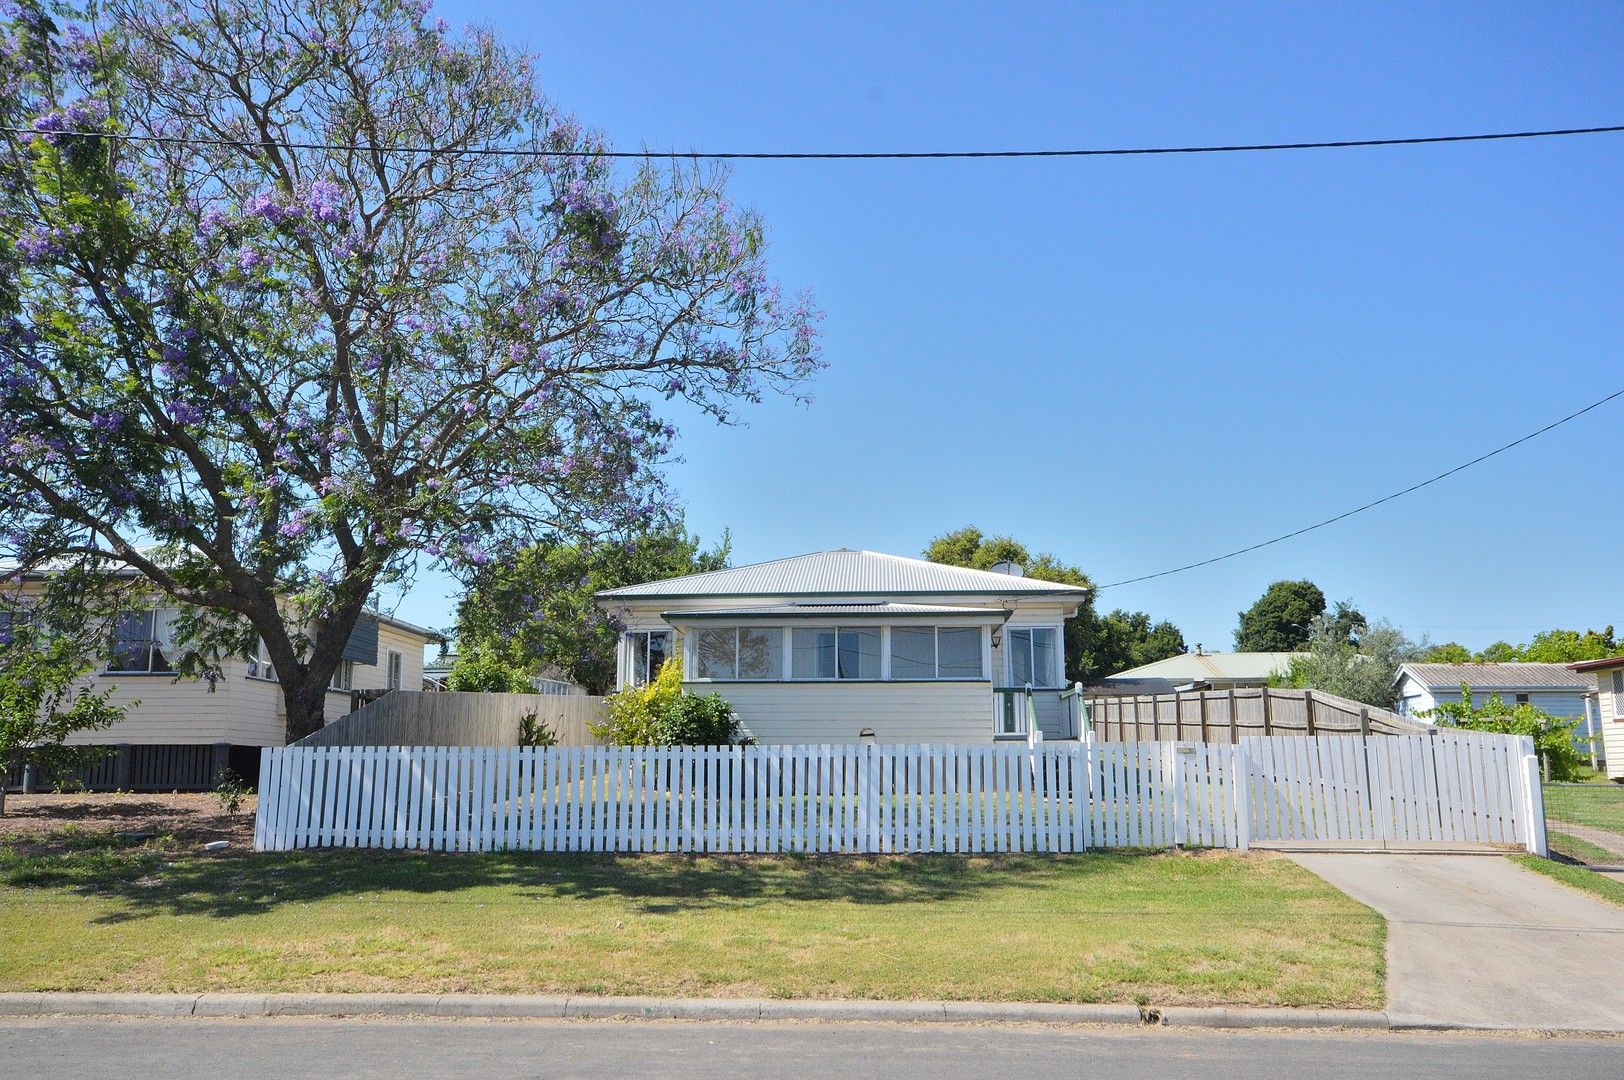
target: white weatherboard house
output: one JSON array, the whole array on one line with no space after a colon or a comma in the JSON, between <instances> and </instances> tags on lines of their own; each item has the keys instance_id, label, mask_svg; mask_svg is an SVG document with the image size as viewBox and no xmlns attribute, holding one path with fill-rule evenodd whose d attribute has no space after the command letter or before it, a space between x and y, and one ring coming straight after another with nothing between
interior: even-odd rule
<instances>
[{"instance_id":1,"label":"white weatherboard house","mask_svg":"<svg viewBox=\"0 0 1624 1080\"><path fill-rule=\"evenodd\" d=\"M1568 665L1571 670L1595 681L1591 693L1599 737L1597 741L1609 778L1617 780L1624 777L1624 656L1579 662Z\"/></svg>"},{"instance_id":2,"label":"white weatherboard house","mask_svg":"<svg viewBox=\"0 0 1624 1080\"><path fill-rule=\"evenodd\" d=\"M599 592L598 604L625 624L618 657L618 686L644 685L669 657L681 656L687 690L719 693L733 705L743 725L762 744L845 743L868 739L889 743L971 743L1030 738L1033 715L1043 738L1075 738L1078 734L1076 699L1065 684L1062 624L1088 596L1085 588L1026 578L1012 565L1006 573L976 570L868 551L838 549Z\"/></svg>"}]
</instances>

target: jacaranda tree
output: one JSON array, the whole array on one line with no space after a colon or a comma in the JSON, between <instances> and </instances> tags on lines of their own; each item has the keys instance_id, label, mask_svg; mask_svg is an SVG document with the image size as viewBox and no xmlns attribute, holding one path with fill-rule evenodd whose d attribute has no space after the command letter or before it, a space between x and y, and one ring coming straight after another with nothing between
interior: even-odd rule
<instances>
[{"instance_id":1,"label":"jacaranda tree","mask_svg":"<svg viewBox=\"0 0 1624 1080\"><path fill-rule=\"evenodd\" d=\"M84 13L22 0L0 44L0 257L0 543L20 564L135 571L156 597L181 609L182 670L194 675L262 640L283 685L290 737L320 726L326 687L353 626L376 591L399 588L425 562L463 575L537 539L613 534L663 520L669 505L657 471L674 438L665 402L724 421L769 390L796 394L819 363L809 301L782 296L765 272L762 222L726 202L723 174L689 164L616 162L604 141L539 94L530 61L481 29L454 33L406 0L106 0Z\"/></svg>"}]
</instances>

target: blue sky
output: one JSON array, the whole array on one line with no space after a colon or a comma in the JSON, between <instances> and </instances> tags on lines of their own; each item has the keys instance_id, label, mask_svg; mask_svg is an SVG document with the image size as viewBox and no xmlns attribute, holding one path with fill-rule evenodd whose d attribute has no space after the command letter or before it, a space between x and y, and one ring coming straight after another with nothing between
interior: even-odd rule
<instances>
[{"instance_id":1,"label":"blue sky","mask_svg":"<svg viewBox=\"0 0 1624 1080\"><path fill-rule=\"evenodd\" d=\"M672 479L702 536L731 528L739 563L845 545L915 555L933 535L970 522L1055 553L1107 583L1214 555L1339 512L1457 464L1622 387L1624 135L1491 144L1219 156L995 162L739 163L730 190L769 221L775 275L818 295L829 363L807 408L771 401L728 430L686 420ZM544 91L623 148L854 150L1200 144L1511 130L1624 123L1624 8L1609 4L1264 5L438 3L451 22L480 21L539 54ZM1624 503L1616 484L1624 399L1463 475L1340 525L1220 565L1103 593L1099 601L1175 620L1190 642L1228 649L1236 617L1275 578L1304 577L1411 632L1478 645L1556 625L1624 625ZM399 609L403 616L443 626L455 601L443 580L426 577Z\"/></svg>"}]
</instances>

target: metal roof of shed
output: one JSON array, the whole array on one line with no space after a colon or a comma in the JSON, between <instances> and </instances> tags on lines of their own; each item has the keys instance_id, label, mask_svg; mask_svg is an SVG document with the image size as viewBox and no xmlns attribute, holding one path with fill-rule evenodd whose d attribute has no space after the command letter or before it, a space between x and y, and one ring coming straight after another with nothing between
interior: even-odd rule
<instances>
[{"instance_id":1,"label":"metal roof of shed","mask_svg":"<svg viewBox=\"0 0 1624 1080\"><path fill-rule=\"evenodd\" d=\"M880 553L845 548L606 590L597 594L600 599L664 599L706 597L776 597L946 595L1009 596L1065 595L1080 600L1090 591L1086 588Z\"/></svg>"},{"instance_id":2,"label":"metal roof of shed","mask_svg":"<svg viewBox=\"0 0 1624 1080\"><path fill-rule=\"evenodd\" d=\"M1525 663L1411 663L1400 666L1400 679L1406 674L1428 690L1457 690L1463 683L1475 690L1583 690L1593 686L1592 679L1569 669L1565 664Z\"/></svg>"}]
</instances>

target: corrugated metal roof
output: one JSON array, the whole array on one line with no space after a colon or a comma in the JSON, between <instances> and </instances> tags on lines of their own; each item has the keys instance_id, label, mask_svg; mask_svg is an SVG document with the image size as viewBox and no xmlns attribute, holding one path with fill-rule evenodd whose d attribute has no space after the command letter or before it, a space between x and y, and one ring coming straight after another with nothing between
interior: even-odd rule
<instances>
[{"instance_id":1,"label":"corrugated metal roof","mask_svg":"<svg viewBox=\"0 0 1624 1080\"><path fill-rule=\"evenodd\" d=\"M1182 682L1212 679L1247 679L1262 680L1277 672L1284 672L1295 654L1287 652L1221 652L1217 653L1190 653L1165 659L1113 674L1106 680L1127 679L1162 678Z\"/></svg>"},{"instance_id":2,"label":"corrugated metal roof","mask_svg":"<svg viewBox=\"0 0 1624 1080\"><path fill-rule=\"evenodd\" d=\"M1010 611L994 607L967 607L880 602L861 604L789 604L723 609L707 609L663 612L662 617L668 620L751 619L782 618L867 618L900 616L954 618L980 617L985 618L1008 618Z\"/></svg>"},{"instance_id":3,"label":"corrugated metal roof","mask_svg":"<svg viewBox=\"0 0 1624 1080\"><path fill-rule=\"evenodd\" d=\"M876 552L839 549L607 590L597 595L604 599L711 597L874 596L962 594L993 597L1068 594L1081 599L1089 590L1074 586L942 564Z\"/></svg>"},{"instance_id":4,"label":"corrugated metal roof","mask_svg":"<svg viewBox=\"0 0 1624 1080\"><path fill-rule=\"evenodd\" d=\"M1577 662L1567 665L1572 670L1578 672L1591 672L1610 669L1618 667L1624 667L1624 655L1593 660Z\"/></svg>"},{"instance_id":5,"label":"corrugated metal roof","mask_svg":"<svg viewBox=\"0 0 1624 1080\"><path fill-rule=\"evenodd\" d=\"M1588 689L1594 684L1592 679L1561 664L1531 663L1413 663L1400 666L1401 676L1407 674L1429 690L1457 690L1463 682L1475 690Z\"/></svg>"}]
</instances>

